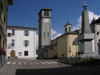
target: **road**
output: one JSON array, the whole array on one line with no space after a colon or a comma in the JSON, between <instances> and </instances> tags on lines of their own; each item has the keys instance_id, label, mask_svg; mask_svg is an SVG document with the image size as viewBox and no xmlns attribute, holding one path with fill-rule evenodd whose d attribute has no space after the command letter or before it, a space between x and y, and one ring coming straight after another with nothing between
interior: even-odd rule
<instances>
[{"instance_id":1,"label":"road","mask_svg":"<svg viewBox=\"0 0 100 75\"><path fill-rule=\"evenodd\" d=\"M95 74L99 75L100 74L100 70L93 70L85 68L84 68L77 66L72 66L65 64L63 64L56 61L58 60L36 60L22 59L9 59L3 67L3 68L0 69L0 75L86 75L84 74L89 75L97 75Z\"/></svg>"}]
</instances>

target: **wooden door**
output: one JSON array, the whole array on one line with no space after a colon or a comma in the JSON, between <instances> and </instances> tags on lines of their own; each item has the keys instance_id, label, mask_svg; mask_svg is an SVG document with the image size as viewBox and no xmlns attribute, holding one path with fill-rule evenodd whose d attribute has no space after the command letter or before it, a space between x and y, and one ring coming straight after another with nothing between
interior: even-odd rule
<instances>
[{"instance_id":1,"label":"wooden door","mask_svg":"<svg viewBox=\"0 0 100 75\"><path fill-rule=\"evenodd\" d=\"M11 51L11 58L15 58L15 51Z\"/></svg>"}]
</instances>

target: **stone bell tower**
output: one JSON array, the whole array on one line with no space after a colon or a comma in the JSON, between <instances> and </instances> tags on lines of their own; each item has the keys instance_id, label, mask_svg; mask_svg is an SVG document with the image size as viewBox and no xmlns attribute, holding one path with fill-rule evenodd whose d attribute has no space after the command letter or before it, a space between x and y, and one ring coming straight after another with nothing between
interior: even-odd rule
<instances>
[{"instance_id":1,"label":"stone bell tower","mask_svg":"<svg viewBox=\"0 0 100 75\"><path fill-rule=\"evenodd\" d=\"M42 48L47 45L50 45L51 39L51 13L52 9L43 8L43 10L42 8L38 14L39 16L39 22L38 20L39 24L39 49L38 56L40 59L44 57L42 57L43 52L42 54Z\"/></svg>"},{"instance_id":2,"label":"stone bell tower","mask_svg":"<svg viewBox=\"0 0 100 75\"><path fill-rule=\"evenodd\" d=\"M68 19L66 25L64 25L65 29L65 33L69 32L70 30L71 32L71 25L68 21Z\"/></svg>"}]
</instances>

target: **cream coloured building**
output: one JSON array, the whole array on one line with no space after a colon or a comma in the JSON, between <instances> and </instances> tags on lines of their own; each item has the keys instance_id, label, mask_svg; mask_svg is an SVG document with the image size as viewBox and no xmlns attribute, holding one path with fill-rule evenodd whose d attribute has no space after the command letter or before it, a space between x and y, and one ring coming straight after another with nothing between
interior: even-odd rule
<instances>
[{"instance_id":1,"label":"cream coloured building","mask_svg":"<svg viewBox=\"0 0 100 75\"><path fill-rule=\"evenodd\" d=\"M7 48L6 50L7 46L7 37L6 39L7 31L7 26L8 12L8 5L13 5L13 0L0 0L0 68L3 66L6 60L5 61L6 57L6 52ZM5 52L5 53L4 54L4 52Z\"/></svg>"},{"instance_id":2,"label":"cream coloured building","mask_svg":"<svg viewBox=\"0 0 100 75\"><path fill-rule=\"evenodd\" d=\"M68 21L67 24L65 26L65 33L53 40L51 40L51 44L47 46L46 45L43 49L43 57L46 58L61 58L70 57L69 49L70 51L71 49L71 57L75 57L76 55L76 51L78 52L78 47L77 50L76 50L76 46L74 45L73 44L73 43L78 36L78 33L75 31L71 31L71 25Z\"/></svg>"},{"instance_id":3,"label":"cream coloured building","mask_svg":"<svg viewBox=\"0 0 100 75\"><path fill-rule=\"evenodd\" d=\"M76 56L76 47L77 46L73 45L73 41L76 40L74 39L78 37L76 36L78 36L76 32L70 32L72 31L68 32L64 34L57 38L57 57L59 58L66 57L70 57L69 49L70 51L71 49L71 56L74 57Z\"/></svg>"}]
</instances>

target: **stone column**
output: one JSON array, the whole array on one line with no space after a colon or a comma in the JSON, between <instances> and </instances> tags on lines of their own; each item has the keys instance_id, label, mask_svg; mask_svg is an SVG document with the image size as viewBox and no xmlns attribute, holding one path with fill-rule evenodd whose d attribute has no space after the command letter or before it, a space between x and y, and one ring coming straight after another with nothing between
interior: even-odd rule
<instances>
[{"instance_id":1,"label":"stone column","mask_svg":"<svg viewBox=\"0 0 100 75\"><path fill-rule=\"evenodd\" d=\"M89 21L89 17L88 10L86 10L87 6L85 3L83 7L84 9L82 13L82 31L80 35L79 36L80 45L79 43L80 51L82 54L80 54L80 57L83 58L87 58L88 56L88 58L92 57L96 57L96 56L93 51L92 48L92 41L94 38L94 32L93 34L90 30Z\"/></svg>"}]
</instances>

